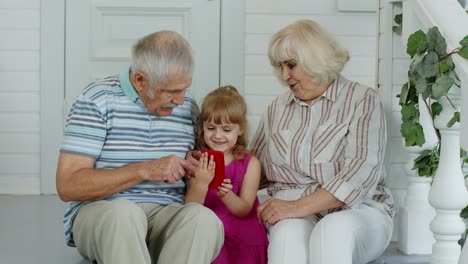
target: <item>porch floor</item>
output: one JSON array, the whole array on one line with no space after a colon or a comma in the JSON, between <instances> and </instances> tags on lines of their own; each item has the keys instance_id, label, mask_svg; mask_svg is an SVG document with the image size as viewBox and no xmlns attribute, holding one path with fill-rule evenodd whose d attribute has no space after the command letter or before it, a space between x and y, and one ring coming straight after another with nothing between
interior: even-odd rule
<instances>
[{"instance_id":1,"label":"porch floor","mask_svg":"<svg viewBox=\"0 0 468 264\"><path fill-rule=\"evenodd\" d=\"M27 264L31 263L40 264L89 264L92 263L82 258L78 253L75 248L71 248L65 245L64 240L62 218L63 214L67 207L67 204L63 202L55 195L0 195L0 264ZM405 255L396 249L396 245L392 243L383 255L371 264L428 264L431 256L423 255L413 255L409 256Z\"/></svg>"}]
</instances>

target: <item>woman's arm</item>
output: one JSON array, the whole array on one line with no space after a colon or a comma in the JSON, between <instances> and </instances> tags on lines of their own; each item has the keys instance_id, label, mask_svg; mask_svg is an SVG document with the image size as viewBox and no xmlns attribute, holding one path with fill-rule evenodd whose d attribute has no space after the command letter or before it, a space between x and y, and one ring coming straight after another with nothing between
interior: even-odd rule
<instances>
[{"instance_id":1,"label":"woman's arm","mask_svg":"<svg viewBox=\"0 0 468 264\"><path fill-rule=\"evenodd\" d=\"M353 117L349 124L348 131L346 138L347 144L344 151L344 163L340 171L329 181L323 184L322 188L330 193L338 199L344 202L346 207L351 207L362 202L374 193L378 184L382 179L382 170L384 155L386 144L386 128L384 112L378 95L373 89L369 88L363 94L362 98L356 104L353 113Z\"/></svg>"},{"instance_id":2,"label":"woman's arm","mask_svg":"<svg viewBox=\"0 0 468 264\"><path fill-rule=\"evenodd\" d=\"M340 207L345 204L327 191L323 189L319 189L309 195L293 201L288 201L272 198L261 204L257 210L257 215L260 222L274 224L279 221L288 218L300 218L316 214L323 211Z\"/></svg>"},{"instance_id":3,"label":"woman's arm","mask_svg":"<svg viewBox=\"0 0 468 264\"><path fill-rule=\"evenodd\" d=\"M260 176L260 162L256 157L252 156L243 179L242 185L240 190L239 197L231 191L232 187L231 183L223 183L219 188L218 194L223 202L227 207L232 214L240 218L247 216L251 211L256 198L259 184Z\"/></svg>"}]
</instances>

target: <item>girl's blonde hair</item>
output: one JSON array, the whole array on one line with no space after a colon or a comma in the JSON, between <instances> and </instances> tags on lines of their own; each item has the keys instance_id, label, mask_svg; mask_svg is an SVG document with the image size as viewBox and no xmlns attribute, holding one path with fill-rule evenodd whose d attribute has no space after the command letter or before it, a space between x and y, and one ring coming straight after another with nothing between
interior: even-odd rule
<instances>
[{"instance_id":1,"label":"girl's blonde hair","mask_svg":"<svg viewBox=\"0 0 468 264\"><path fill-rule=\"evenodd\" d=\"M350 57L348 51L340 46L338 42L323 28L317 23L311 20L298 20L277 32L272 38L269 44L268 56L271 64L274 68L277 75L281 81L280 63L290 60L295 60L304 70L308 74L316 79L318 84L322 84L336 79L349 59Z\"/></svg>"},{"instance_id":2,"label":"girl's blonde hair","mask_svg":"<svg viewBox=\"0 0 468 264\"><path fill-rule=\"evenodd\" d=\"M204 122L213 122L216 124L238 124L242 133L238 138L237 142L232 151L234 159L242 159L247 152L248 136L247 107L245 101L236 88L233 86L227 85L229 86L220 87L207 94L203 101L200 114L198 119L197 128L196 148L199 150L209 149L204 139L204 132L203 128Z\"/></svg>"}]
</instances>

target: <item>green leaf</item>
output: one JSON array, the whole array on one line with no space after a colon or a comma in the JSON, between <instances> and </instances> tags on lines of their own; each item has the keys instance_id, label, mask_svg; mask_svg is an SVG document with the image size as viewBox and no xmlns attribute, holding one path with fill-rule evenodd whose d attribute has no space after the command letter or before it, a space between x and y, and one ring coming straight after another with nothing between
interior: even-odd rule
<instances>
[{"instance_id":1,"label":"green leaf","mask_svg":"<svg viewBox=\"0 0 468 264\"><path fill-rule=\"evenodd\" d=\"M418 175L421 176L427 177L431 176L431 168L429 167L421 167L423 168L419 168L418 171Z\"/></svg>"},{"instance_id":2,"label":"green leaf","mask_svg":"<svg viewBox=\"0 0 468 264\"><path fill-rule=\"evenodd\" d=\"M427 37L428 48L426 49L429 51L434 51L440 56L446 54L447 47L445 38L443 38L439 31L437 27L433 27L428 30Z\"/></svg>"},{"instance_id":3,"label":"green leaf","mask_svg":"<svg viewBox=\"0 0 468 264\"><path fill-rule=\"evenodd\" d=\"M415 130L415 123L411 122L402 122L401 126L400 131L403 137L407 138L407 137L415 135L416 131Z\"/></svg>"},{"instance_id":4,"label":"green leaf","mask_svg":"<svg viewBox=\"0 0 468 264\"><path fill-rule=\"evenodd\" d=\"M403 85L401 89L399 104L402 105L406 103L407 102L407 98L409 90L409 84L408 82L404 84Z\"/></svg>"},{"instance_id":5,"label":"green leaf","mask_svg":"<svg viewBox=\"0 0 468 264\"><path fill-rule=\"evenodd\" d=\"M455 112L453 116L449 121L447 124L447 127L452 127L456 122L460 122L460 112Z\"/></svg>"},{"instance_id":6,"label":"green leaf","mask_svg":"<svg viewBox=\"0 0 468 264\"><path fill-rule=\"evenodd\" d=\"M468 218L468 204L461 212L460 214L461 218L465 219Z\"/></svg>"},{"instance_id":7,"label":"green leaf","mask_svg":"<svg viewBox=\"0 0 468 264\"><path fill-rule=\"evenodd\" d=\"M461 46L462 45L464 47L468 47L468 35L466 36L459 42Z\"/></svg>"},{"instance_id":8,"label":"green leaf","mask_svg":"<svg viewBox=\"0 0 468 264\"><path fill-rule=\"evenodd\" d=\"M468 59L468 47L466 46L462 47L458 52L458 54L462 57L466 59Z\"/></svg>"},{"instance_id":9,"label":"green leaf","mask_svg":"<svg viewBox=\"0 0 468 264\"><path fill-rule=\"evenodd\" d=\"M418 110L417 110L415 105L413 104L404 104L406 105L402 105L401 113L402 117L402 120L412 120L418 118Z\"/></svg>"},{"instance_id":10,"label":"green leaf","mask_svg":"<svg viewBox=\"0 0 468 264\"><path fill-rule=\"evenodd\" d=\"M419 128L417 128L418 132L416 136L416 145L421 146L425 143L425 139L423 131L422 126L421 126L419 131Z\"/></svg>"},{"instance_id":11,"label":"green leaf","mask_svg":"<svg viewBox=\"0 0 468 264\"><path fill-rule=\"evenodd\" d=\"M446 73L454 69L454 64L452 59L450 58L452 57L447 57L447 58L439 62L440 70L441 73Z\"/></svg>"},{"instance_id":12,"label":"green leaf","mask_svg":"<svg viewBox=\"0 0 468 264\"><path fill-rule=\"evenodd\" d=\"M400 25L396 26L392 26L392 31L397 34L400 35L401 35L402 31L402 26Z\"/></svg>"},{"instance_id":13,"label":"green leaf","mask_svg":"<svg viewBox=\"0 0 468 264\"><path fill-rule=\"evenodd\" d=\"M402 14L397 14L396 16L395 14L394 21L395 23L399 25L403 24L402 23L402 19L403 20Z\"/></svg>"},{"instance_id":14,"label":"green leaf","mask_svg":"<svg viewBox=\"0 0 468 264\"><path fill-rule=\"evenodd\" d=\"M432 116L435 117L441 113L442 109L442 105L438 102L435 102L431 104L431 108Z\"/></svg>"},{"instance_id":15,"label":"green leaf","mask_svg":"<svg viewBox=\"0 0 468 264\"><path fill-rule=\"evenodd\" d=\"M427 99L431 94L431 86L427 84L426 79L424 78L420 78L417 82L415 86L417 93L421 94L423 97L423 99Z\"/></svg>"},{"instance_id":16,"label":"green leaf","mask_svg":"<svg viewBox=\"0 0 468 264\"><path fill-rule=\"evenodd\" d=\"M439 78L436 81L432 86L432 92L431 97L437 100L441 98L442 97L447 95L449 90L453 84L454 83L452 79L448 76L443 76Z\"/></svg>"},{"instance_id":17,"label":"green leaf","mask_svg":"<svg viewBox=\"0 0 468 264\"><path fill-rule=\"evenodd\" d=\"M438 60L438 56L436 52L432 51L425 55L421 63L419 65L418 63L417 71L420 75L426 78L433 77L437 75L439 69Z\"/></svg>"},{"instance_id":18,"label":"green leaf","mask_svg":"<svg viewBox=\"0 0 468 264\"><path fill-rule=\"evenodd\" d=\"M461 81L458 76L454 70L453 70L448 72L448 76L455 82L453 83L459 86L460 86L461 82Z\"/></svg>"},{"instance_id":19,"label":"green leaf","mask_svg":"<svg viewBox=\"0 0 468 264\"><path fill-rule=\"evenodd\" d=\"M416 54L412 59L412 61L410 65L409 73L410 75L413 74L417 73L417 69L422 66L419 65L421 64L423 60L425 55L423 54Z\"/></svg>"},{"instance_id":20,"label":"green leaf","mask_svg":"<svg viewBox=\"0 0 468 264\"><path fill-rule=\"evenodd\" d=\"M418 53L422 53L426 51L428 46L427 43L426 34L421 30L419 30L409 36L407 44L407 53L412 57Z\"/></svg>"},{"instance_id":21,"label":"green leaf","mask_svg":"<svg viewBox=\"0 0 468 264\"><path fill-rule=\"evenodd\" d=\"M424 135L422 127L419 123L411 122L402 122L401 126L400 131L402 135L405 140L405 146L412 146L416 145L421 146L423 145L425 141L424 139Z\"/></svg>"},{"instance_id":22,"label":"green leaf","mask_svg":"<svg viewBox=\"0 0 468 264\"><path fill-rule=\"evenodd\" d=\"M463 160L464 159L467 157L468 157L468 155L467 151L462 148L460 148L460 156Z\"/></svg>"}]
</instances>

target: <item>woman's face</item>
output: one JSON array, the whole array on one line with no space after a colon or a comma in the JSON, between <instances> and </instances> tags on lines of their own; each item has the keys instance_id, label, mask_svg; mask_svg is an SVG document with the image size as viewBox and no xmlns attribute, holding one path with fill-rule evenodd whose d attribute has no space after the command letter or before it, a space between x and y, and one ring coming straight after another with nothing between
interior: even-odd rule
<instances>
[{"instance_id":1,"label":"woman's face","mask_svg":"<svg viewBox=\"0 0 468 264\"><path fill-rule=\"evenodd\" d=\"M319 84L316 82L314 77L306 73L300 65L294 60L289 60L280 63L281 78L288 86L290 90L294 93L295 97L299 99L308 103L315 99L324 93L324 92L328 87L330 83L324 84Z\"/></svg>"}]
</instances>

